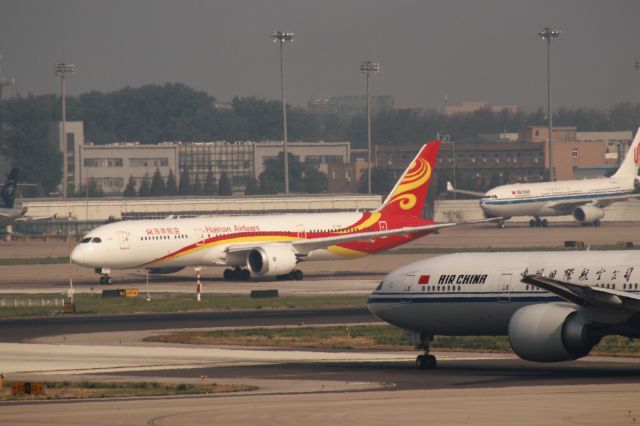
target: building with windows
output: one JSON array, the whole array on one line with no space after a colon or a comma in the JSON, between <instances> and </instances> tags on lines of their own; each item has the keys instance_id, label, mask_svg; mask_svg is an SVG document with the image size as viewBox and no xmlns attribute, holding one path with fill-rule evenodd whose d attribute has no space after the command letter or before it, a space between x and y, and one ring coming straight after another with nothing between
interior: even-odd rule
<instances>
[{"instance_id":1,"label":"building with windows","mask_svg":"<svg viewBox=\"0 0 640 426\"><path fill-rule=\"evenodd\" d=\"M319 166L321 172L328 173L329 169L329 165L341 164L350 162L351 154L350 142L328 142L320 141L318 142L288 142L288 152L298 157L301 163L307 160L315 161ZM271 159L276 159L283 150L283 143L280 141L267 141L254 143L254 153L255 175L257 179L265 169L265 162Z\"/></svg>"},{"instance_id":2,"label":"building with windows","mask_svg":"<svg viewBox=\"0 0 640 426\"><path fill-rule=\"evenodd\" d=\"M175 144L165 144L153 145L134 143L117 143L106 145L96 145L88 144L80 146L80 167L74 183L76 189L87 185L88 181L95 181L105 194L122 194L131 176L138 187L146 176L150 180L157 168L165 179L172 170L177 176L179 151Z\"/></svg>"},{"instance_id":3,"label":"building with windows","mask_svg":"<svg viewBox=\"0 0 640 426\"><path fill-rule=\"evenodd\" d=\"M255 175L254 142L236 142L230 143L222 141L177 143L180 169L187 166L192 184L198 178L203 185L210 169L215 180L219 182L222 174L226 172L233 188L240 191L245 188L249 177Z\"/></svg>"}]
</instances>

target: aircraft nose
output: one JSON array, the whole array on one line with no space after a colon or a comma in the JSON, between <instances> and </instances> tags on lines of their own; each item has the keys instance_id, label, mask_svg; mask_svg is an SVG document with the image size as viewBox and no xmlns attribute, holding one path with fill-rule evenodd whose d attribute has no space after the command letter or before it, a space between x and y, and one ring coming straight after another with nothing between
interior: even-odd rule
<instances>
[{"instance_id":1,"label":"aircraft nose","mask_svg":"<svg viewBox=\"0 0 640 426\"><path fill-rule=\"evenodd\" d=\"M87 254L85 248L81 246L76 246L73 250L70 256L70 259L73 264L75 264L83 266L86 262L87 258Z\"/></svg>"}]
</instances>

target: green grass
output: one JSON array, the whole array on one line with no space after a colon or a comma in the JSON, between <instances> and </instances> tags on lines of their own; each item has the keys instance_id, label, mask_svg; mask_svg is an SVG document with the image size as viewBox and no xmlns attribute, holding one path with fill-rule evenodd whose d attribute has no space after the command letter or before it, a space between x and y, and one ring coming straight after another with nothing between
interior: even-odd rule
<instances>
[{"instance_id":1,"label":"green grass","mask_svg":"<svg viewBox=\"0 0 640 426\"><path fill-rule=\"evenodd\" d=\"M282 296L275 298L253 299L248 295L203 294L201 302L197 302L194 294L151 294L151 301L146 301L146 294L142 293L137 297L128 298L122 297L103 297L99 294L83 294L75 294L76 313L81 314L153 313L210 310L295 308L366 306L367 295L349 295L297 296ZM0 317L32 316L57 314L62 312L62 306L41 306L41 299L53 300L53 297L61 298L65 295L38 294L32 295L5 295L0 296ZM37 306L22 306L14 307L14 299L17 299L19 304L25 304L29 298Z\"/></svg>"},{"instance_id":2,"label":"green grass","mask_svg":"<svg viewBox=\"0 0 640 426\"><path fill-rule=\"evenodd\" d=\"M0 258L0 266L28 265L45 264L64 264L69 263L69 257L56 257L34 258Z\"/></svg>"},{"instance_id":3,"label":"green grass","mask_svg":"<svg viewBox=\"0 0 640 426\"><path fill-rule=\"evenodd\" d=\"M154 382L100 382L90 381L72 382L68 381L56 382L46 382L46 395L42 396L12 396L10 381L6 381L4 386L0 391L0 400L45 399L70 399L93 398L154 396L169 395L187 395L221 393L250 391L258 388L254 386L244 385L221 385L214 383L206 383L190 384L186 383L176 384L169 384Z\"/></svg>"},{"instance_id":4,"label":"green grass","mask_svg":"<svg viewBox=\"0 0 640 426\"><path fill-rule=\"evenodd\" d=\"M192 332L179 332L148 337L144 341L153 342L192 344L286 347L307 349L376 350L415 350L414 344L406 341L402 330L388 325L367 325L350 327L340 326L318 327L265 328ZM510 348L507 336L470 336L458 337L436 336L431 345L431 349L442 349L458 351L508 352ZM616 336L607 336L594 349L593 354L634 356L640 356L640 342Z\"/></svg>"}]
</instances>

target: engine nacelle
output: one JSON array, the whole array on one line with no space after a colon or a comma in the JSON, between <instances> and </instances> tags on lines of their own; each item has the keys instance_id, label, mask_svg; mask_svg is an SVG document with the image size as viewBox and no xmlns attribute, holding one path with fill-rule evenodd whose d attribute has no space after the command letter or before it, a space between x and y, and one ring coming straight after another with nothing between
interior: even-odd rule
<instances>
[{"instance_id":1,"label":"engine nacelle","mask_svg":"<svg viewBox=\"0 0 640 426\"><path fill-rule=\"evenodd\" d=\"M516 311L509 322L508 333L510 343L513 350L520 358L531 361L544 362L555 362L573 360L586 356L596 344L600 341L601 337L572 306L558 303L546 303L526 306Z\"/></svg>"},{"instance_id":2,"label":"engine nacelle","mask_svg":"<svg viewBox=\"0 0 640 426\"><path fill-rule=\"evenodd\" d=\"M157 275L164 274L170 274L175 273L180 271L185 268L183 267L160 267L156 268L148 268L147 271L151 274Z\"/></svg>"},{"instance_id":3,"label":"engine nacelle","mask_svg":"<svg viewBox=\"0 0 640 426\"><path fill-rule=\"evenodd\" d=\"M248 253L246 262L249 269L253 275L262 276L273 276L286 274L294 270L297 262L297 259L292 248L284 245L268 245L253 249Z\"/></svg>"},{"instance_id":4,"label":"engine nacelle","mask_svg":"<svg viewBox=\"0 0 640 426\"><path fill-rule=\"evenodd\" d=\"M574 209L573 214L574 218L578 221L582 223L591 223L602 218L605 214L604 210L598 207L591 205L583 205L585 206L580 206Z\"/></svg>"}]
</instances>

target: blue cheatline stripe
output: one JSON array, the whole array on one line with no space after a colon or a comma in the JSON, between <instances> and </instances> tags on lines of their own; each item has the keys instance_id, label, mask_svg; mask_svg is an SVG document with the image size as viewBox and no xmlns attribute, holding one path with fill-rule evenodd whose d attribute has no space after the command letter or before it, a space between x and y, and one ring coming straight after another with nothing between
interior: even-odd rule
<instances>
[{"instance_id":1,"label":"blue cheatline stripe","mask_svg":"<svg viewBox=\"0 0 640 426\"><path fill-rule=\"evenodd\" d=\"M601 198L618 195L630 195L636 193L633 191L619 191L615 192L603 193L593 194L595 193L579 195L558 196L536 197L525 198L509 199L484 200L479 203L482 205L498 205L521 204L538 202L557 201L583 200L588 199Z\"/></svg>"},{"instance_id":2,"label":"blue cheatline stripe","mask_svg":"<svg viewBox=\"0 0 640 426\"><path fill-rule=\"evenodd\" d=\"M555 296L544 297L536 296L515 297L507 295L503 296L481 297L412 297L408 296L402 297L376 297L368 299L368 304L381 303L399 303L411 301L411 303L482 303L499 301L508 298L512 302L527 302L529 303L542 302L563 301L565 299Z\"/></svg>"}]
</instances>

